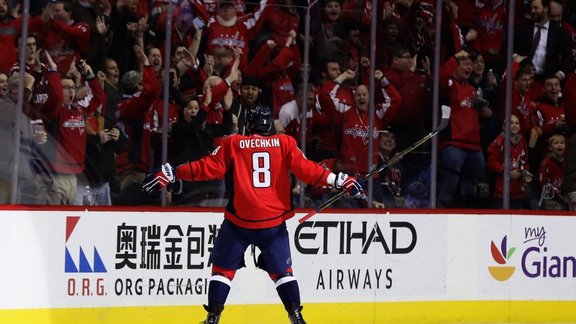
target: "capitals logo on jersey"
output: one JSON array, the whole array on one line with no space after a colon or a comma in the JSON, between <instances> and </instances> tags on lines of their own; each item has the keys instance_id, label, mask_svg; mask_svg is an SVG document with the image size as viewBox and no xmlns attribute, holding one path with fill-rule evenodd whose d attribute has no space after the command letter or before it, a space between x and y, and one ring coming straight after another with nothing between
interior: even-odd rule
<instances>
[{"instance_id":1,"label":"capitals logo on jersey","mask_svg":"<svg viewBox=\"0 0 576 324\"><path fill-rule=\"evenodd\" d=\"M366 129L358 127L355 127L347 129L343 133L354 138L362 138L363 142L364 145L368 145L368 136L369 132ZM378 134L377 132L373 132L373 139L377 139L378 138Z\"/></svg>"}]
</instances>

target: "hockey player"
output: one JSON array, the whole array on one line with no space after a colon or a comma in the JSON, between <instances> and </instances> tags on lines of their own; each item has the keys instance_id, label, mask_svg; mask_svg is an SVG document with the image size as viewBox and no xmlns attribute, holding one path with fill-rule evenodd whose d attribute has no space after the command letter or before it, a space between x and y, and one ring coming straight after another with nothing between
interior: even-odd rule
<instances>
[{"instance_id":1,"label":"hockey player","mask_svg":"<svg viewBox=\"0 0 576 324\"><path fill-rule=\"evenodd\" d=\"M218 323L236 271L242 267L244 252L251 243L262 251L258 259L258 266L267 272L275 284L276 289L292 323L300 324L305 322L301 313L302 309L298 284L293 275L288 233L284 222L295 214L290 200L291 190L289 170L297 177L308 184L326 185L344 189L353 196L360 197L364 194L364 190L355 177L343 173L335 174L306 158L292 137L283 134L271 135L272 127L270 107L258 106L247 115L248 129L252 132L250 136L234 135L224 138L221 145L209 155L198 161L182 164L174 170L170 164L164 164L160 171L148 175L143 185L143 189L148 192L156 192L178 179L189 181L199 181L226 178L230 198L224 214L225 218L218 233L210 259L212 266L212 273L208 293L207 318L204 323Z\"/></svg>"}]
</instances>

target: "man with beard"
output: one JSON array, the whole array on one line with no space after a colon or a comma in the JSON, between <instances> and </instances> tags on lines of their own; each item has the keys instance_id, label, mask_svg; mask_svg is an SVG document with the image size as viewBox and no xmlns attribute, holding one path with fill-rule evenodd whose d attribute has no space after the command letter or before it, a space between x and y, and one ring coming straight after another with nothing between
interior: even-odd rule
<instances>
[{"instance_id":1,"label":"man with beard","mask_svg":"<svg viewBox=\"0 0 576 324\"><path fill-rule=\"evenodd\" d=\"M561 26L567 30L571 42L572 54L576 60L576 30L573 25L565 21L564 12L564 6L561 1L557 0L558 1L550 0L550 11L549 15L550 21L558 23Z\"/></svg>"},{"instance_id":2,"label":"man with beard","mask_svg":"<svg viewBox=\"0 0 576 324\"><path fill-rule=\"evenodd\" d=\"M246 126L246 118L247 112L253 109L260 104L262 98L260 98L262 91L260 83L257 78L247 75L242 78L242 82L240 90L240 95L235 97L230 109L224 111L223 122L224 132L227 134L232 134L233 114L237 119L238 134L245 135L248 133Z\"/></svg>"},{"instance_id":3,"label":"man with beard","mask_svg":"<svg viewBox=\"0 0 576 324\"><path fill-rule=\"evenodd\" d=\"M546 75L556 75L560 81L564 80L568 74L573 69L574 61L571 50L571 43L567 31L557 23L551 23L549 18L550 6L550 0L532 0L530 4L530 10L531 22L517 27L514 48L515 53L523 56L527 56L533 63L535 67L535 80L541 82Z\"/></svg>"},{"instance_id":4,"label":"man with beard","mask_svg":"<svg viewBox=\"0 0 576 324\"><path fill-rule=\"evenodd\" d=\"M399 26L398 22L394 19L387 19L382 23L381 36L382 40L377 43L377 59L376 66L382 69L387 68L390 60L390 55L392 48L399 45Z\"/></svg>"}]
</instances>

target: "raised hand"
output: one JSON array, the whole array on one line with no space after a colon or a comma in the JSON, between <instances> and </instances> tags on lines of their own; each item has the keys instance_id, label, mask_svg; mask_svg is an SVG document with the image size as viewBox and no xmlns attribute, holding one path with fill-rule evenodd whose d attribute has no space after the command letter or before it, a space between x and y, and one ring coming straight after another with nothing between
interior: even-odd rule
<instances>
[{"instance_id":1,"label":"raised hand","mask_svg":"<svg viewBox=\"0 0 576 324\"><path fill-rule=\"evenodd\" d=\"M134 45L133 48L136 58L138 61L139 62L145 66L149 66L150 64L149 60L142 47L138 45Z\"/></svg>"},{"instance_id":2,"label":"raised hand","mask_svg":"<svg viewBox=\"0 0 576 324\"><path fill-rule=\"evenodd\" d=\"M97 16L96 19L96 24L95 22L97 32L101 35L105 35L108 31L109 30L105 20L104 16Z\"/></svg>"},{"instance_id":3,"label":"raised hand","mask_svg":"<svg viewBox=\"0 0 576 324\"><path fill-rule=\"evenodd\" d=\"M204 54L205 59L204 68L203 66L204 71L208 76L212 76L214 72L214 65L215 63L213 55L210 55Z\"/></svg>"}]
</instances>

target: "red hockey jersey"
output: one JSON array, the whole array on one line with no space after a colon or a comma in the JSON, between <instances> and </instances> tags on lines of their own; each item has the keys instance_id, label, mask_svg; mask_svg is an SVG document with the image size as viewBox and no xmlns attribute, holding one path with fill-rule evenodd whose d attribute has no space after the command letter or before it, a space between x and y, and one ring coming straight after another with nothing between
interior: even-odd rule
<instances>
[{"instance_id":1,"label":"red hockey jersey","mask_svg":"<svg viewBox=\"0 0 576 324\"><path fill-rule=\"evenodd\" d=\"M118 104L116 112L116 117L120 124L128 139L127 149L123 152L117 154L116 159L116 165L117 173L120 173L138 168L145 172L150 170L145 164L138 162L148 160L148 152L142 150L142 146L151 142L143 142L142 135L144 121L152 104L161 95L161 88L160 83L154 71L153 67L147 66L143 68L142 86L142 90L132 95L124 95L124 97Z\"/></svg>"},{"instance_id":2,"label":"red hockey jersey","mask_svg":"<svg viewBox=\"0 0 576 324\"><path fill-rule=\"evenodd\" d=\"M216 48L223 47L229 47L233 49L241 48L243 52L243 56L247 56L247 47L249 39L249 33L248 29L244 23L238 20L236 23L229 26L224 26L216 19L210 20L204 34L207 39L207 45L206 54L212 54Z\"/></svg>"},{"instance_id":3,"label":"red hockey jersey","mask_svg":"<svg viewBox=\"0 0 576 324\"><path fill-rule=\"evenodd\" d=\"M59 174L76 174L81 173L84 169L86 146L85 116L94 112L104 102L105 94L97 78L87 81L93 96L82 103L75 101L71 106L64 106L62 103L62 88L59 75L55 72L49 72L45 75L50 85L49 97L41 112L47 124L47 129L50 134L49 139L55 141L56 150L48 154L53 171ZM48 149L52 148L51 144Z\"/></svg>"},{"instance_id":4,"label":"red hockey jersey","mask_svg":"<svg viewBox=\"0 0 576 324\"><path fill-rule=\"evenodd\" d=\"M499 59L502 55L504 46L503 45L506 34L505 26L507 25L507 12L505 3L502 3L495 7L488 5L483 7L480 12L475 28L478 32L478 36L474 43L474 48L479 52L483 54L485 58Z\"/></svg>"},{"instance_id":5,"label":"red hockey jersey","mask_svg":"<svg viewBox=\"0 0 576 324\"><path fill-rule=\"evenodd\" d=\"M443 145L452 145L461 149L475 151L481 150L480 141L480 123L478 113L472 104L476 94L476 89L470 84L457 81L452 75L459 63L453 56L443 65L440 75L440 90L443 95L450 100L451 113L449 130L447 137L443 138Z\"/></svg>"},{"instance_id":6,"label":"red hockey jersey","mask_svg":"<svg viewBox=\"0 0 576 324\"><path fill-rule=\"evenodd\" d=\"M67 73L74 58L78 59L88 52L91 30L89 25L83 22L71 22L70 24L55 19L48 23L43 23L39 17L30 19L30 30L39 33L39 39L44 49L48 50L58 67L58 70L62 75Z\"/></svg>"},{"instance_id":7,"label":"red hockey jersey","mask_svg":"<svg viewBox=\"0 0 576 324\"><path fill-rule=\"evenodd\" d=\"M537 125L534 124L535 112L528 94L521 94L517 89L512 88L512 96L511 114L519 118L521 128L521 132L525 138L529 138L531 129ZM505 107L506 93L505 91L501 91L500 96L500 107ZM499 110L499 117L500 123L503 123L505 118L504 109Z\"/></svg>"},{"instance_id":8,"label":"red hockey jersey","mask_svg":"<svg viewBox=\"0 0 576 324\"><path fill-rule=\"evenodd\" d=\"M555 187L560 192L562 187L564 176L565 159L561 159L548 156L541 161L539 169L539 183L541 187L549 183Z\"/></svg>"},{"instance_id":9,"label":"red hockey jersey","mask_svg":"<svg viewBox=\"0 0 576 324\"><path fill-rule=\"evenodd\" d=\"M224 138L221 145L211 154L198 161L183 164L177 167L176 172L177 178L189 181L202 181L210 179L222 179L226 174L230 176L234 187L229 188L230 198L225 213L225 218L243 228L259 229L277 226L294 215L294 211L291 202L291 181L289 171L306 183L314 185L327 185L328 176L330 172L314 162L307 159L297 146L296 141L290 136L283 134L268 136L253 135L249 136L235 135Z\"/></svg>"},{"instance_id":10,"label":"red hockey jersey","mask_svg":"<svg viewBox=\"0 0 576 324\"><path fill-rule=\"evenodd\" d=\"M372 170L368 170L368 154L370 137L372 137L373 152L371 165L375 166L378 161L378 150L380 143L380 133L394 118L398 112L398 108L401 102L401 97L393 85L388 85L382 92L386 101L375 104L374 129L371 135L369 131L369 112L361 112L355 107L342 114L343 123L342 128L343 134L339 157L343 170L350 174L362 177Z\"/></svg>"},{"instance_id":11,"label":"red hockey jersey","mask_svg":"<svg viewBox=\"0 0 576 324\"><path fill-rule=\"evenodd\" d=\"M565 113L564 105L560 102L554 103L549 100L543 99L537 106L534 113L535 114L534 121L536 125L542 129L542 135L545 139L558 132L563 132L560 130L556 129L555 123L560 120Z\"/></svg>"},{"instance_id":12,"label":"red hockey jersey","mask_svg":"<svg viewBox=\"0 0 576 324\"><path fill-rule=\"evenodd\" d=\"M488 159L487 168L494 173L494 184L492 188L492 194L494 197L503 198L504 177L503 176L505 163L504 162L504 154L505 138L503 133L498 135L488 147L487 151ZM510 148L510 166L511 170L525 171L530 169L528 162L528 150L526 142L524 138L520 136L520 139L517 144L511 143ZM510 178L509 198L513 199L518 199L526 197L522 189L523 185L523 180L522 177L515 179Z\"/></svg>"}]
</instances>

